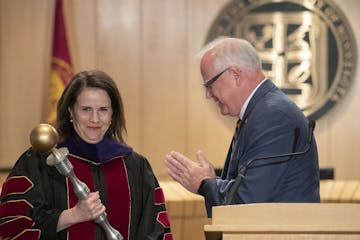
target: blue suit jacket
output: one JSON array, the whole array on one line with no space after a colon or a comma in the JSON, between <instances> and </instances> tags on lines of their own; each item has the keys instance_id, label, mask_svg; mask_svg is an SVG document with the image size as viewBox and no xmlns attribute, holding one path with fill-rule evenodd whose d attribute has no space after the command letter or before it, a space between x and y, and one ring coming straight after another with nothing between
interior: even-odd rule
<instances>
[{"instance_id":1,"label":"blue suit jacket","mask_svg":"<svg viewBox=\"0 0 360 240\"><path fill-rule=\"evenodd\" d=\"M200 194L204 196L208 215L210 218L212 214L211 210L212 206L221 205L224 198L233 184L240 168L253 159L263 157L280 154L304 151L309 146L308 142L309 134L308 120L297 106L279 89L269 80L266 80L257 90L250 101L243 117L240 129L237 133L237 139L232 158L230 146L221 178L204 180L199 190ZM238 204L245 203L270 202L319 202L319 170L317 149L315 139L313 138L310 150L304 154L296 156L254 161L249 165L245 176L234 197L234 203Z\"/></svg>"}]
</instances>

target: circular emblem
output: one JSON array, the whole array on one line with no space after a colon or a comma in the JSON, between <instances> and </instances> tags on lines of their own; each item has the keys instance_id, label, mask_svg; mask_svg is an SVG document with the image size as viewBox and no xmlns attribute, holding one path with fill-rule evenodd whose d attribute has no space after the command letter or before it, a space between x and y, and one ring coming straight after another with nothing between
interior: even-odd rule
<instances>
[{"instance_id":1,"label":"circular emblem","mask_svg":"<svg viewBox=\"0 0 360 240\"><path fill-rule=\"evenodd\" d=\"M207 37L207 42L219 36L232 36L247 39L257 50L261 59L265 75L269 78L295 102L307 117L314 119L320 118L337 104L346 94L350 88L354 79L357 61L357 52L355 40L350 26L345 16L337 6L329 0L234 0L225 6L213 23Z\"/></svg>"}]
</instances>

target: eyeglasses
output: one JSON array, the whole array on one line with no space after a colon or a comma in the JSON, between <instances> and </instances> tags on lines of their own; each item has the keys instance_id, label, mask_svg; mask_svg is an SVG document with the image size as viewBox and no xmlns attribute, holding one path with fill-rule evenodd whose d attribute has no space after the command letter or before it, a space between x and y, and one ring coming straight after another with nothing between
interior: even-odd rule
<instances>
[{"instance_id":1,"label":"eyeglasses","mask_svg":"<svg viewBox=\"0 0 360 240\"><path fill-rule=\"evenodd\" d=\"M227 68L225 69L212 78L204 82L203 85L205 88L209 89L214 82L219 79L222 74L226 72L229 68Z\"/></svg>"}]
</instances>

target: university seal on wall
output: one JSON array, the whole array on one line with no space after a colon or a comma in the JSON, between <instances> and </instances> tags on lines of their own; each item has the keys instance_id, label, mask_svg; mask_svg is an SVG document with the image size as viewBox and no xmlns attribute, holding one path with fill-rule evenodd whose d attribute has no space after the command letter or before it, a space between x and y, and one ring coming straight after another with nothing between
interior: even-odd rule
<instances>
[{"instance_id":1,"label":"university seal on wall","mask_svg":"<svg viewBox=\"0 0 360 240\"><path fill-rule=\"evenodd\" d=\"M244 38L251 42L259 52L265 74L297 104L307 116L313 119L317 119L321 117L337 104L346 94L350 88L354 79L357 61L357 52L355 39L350 26L345 16L337 6L331 0L233 0L223 8L213 23L207 37L207 42L221 35Z\"/></svg>"}]
</instances>

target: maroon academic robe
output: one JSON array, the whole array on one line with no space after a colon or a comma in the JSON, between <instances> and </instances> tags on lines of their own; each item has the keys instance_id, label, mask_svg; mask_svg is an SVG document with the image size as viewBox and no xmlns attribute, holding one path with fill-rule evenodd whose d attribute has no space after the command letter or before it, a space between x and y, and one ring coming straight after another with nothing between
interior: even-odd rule
<instances>
[{"instance_id":1,"label":"maroon academic robe","mask_svg":"<svg viewBox=\"0 0 360 240\"><path fill-rule=\"evenodd\" d=\"M147 160L130 148L107 136L98 144L88 144L77 136L73 136L56 147L67 147L69 151L68 159L72 163L75 175L88 186L91 192L99 190L101 201L106 207L107 217L111 226L118 230L125 239L172 239L168 215L166 211L164 195L152 170ZM86 239L91 240L106 239L103 229L93 221L78 223L60 232L55 232L60 214L63 210L73 207L77 202L77 198L73 190L71 181L58 173L55 167L51 167L46 164L46 155L37 152L30 148L17 161L3 187L1 195L0 216L0 235L4 238L9 237L15 239L50 239L62 240Z\"/></svg>"}]
</instances>

